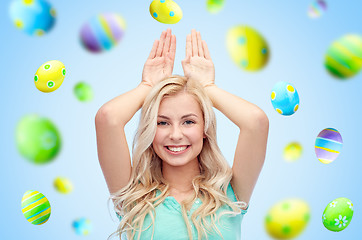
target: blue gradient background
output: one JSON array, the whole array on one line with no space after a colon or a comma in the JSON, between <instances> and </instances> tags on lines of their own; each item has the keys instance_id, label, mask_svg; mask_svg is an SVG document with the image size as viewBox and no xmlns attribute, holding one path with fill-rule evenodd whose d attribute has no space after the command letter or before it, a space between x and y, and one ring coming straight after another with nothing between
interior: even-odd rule
<instances>
[{"instance_id":1,"label":"blue gradient background","mask_svg":"<svg viewBox=\"0 0 362 240\"><path fill-rule=\"evenodd\" d=\"M10 1L0 1L0 66L2 74L0 92L1 115L0 134L0 172L1 196L0 239L81 239L74 232L71 226L73 220L80 217L87 217L93 222L93 231L85 239L105 239L118 227L111 203L107 207L108 190L98 162L94 121L95 114L102 104L119 95L136 87L140 83L143 64L148 56L154 40L159 38L162 31L170 26L177 39L177 47L174 74L183 74L181 62L185 55L185 38L192 28L198 29L208 44L216 69L216 85L257 105L265 111L269 118L270 128L266 160L251 200L249 210L242 223L242 239L251 240L271 239L264 230L264 220L268 210L278 201L291 197L301 198L309 203L311 210L311 219L304 232L298 239L326 239L330 240L359 239L362 216L360 209L362 198L360 188L361 178L360 142L362 115L360 89L362 85L362 73L344 82L330 76L324 68L324 55L332 42L349 33L362 34L362 1L328 1L328 10L320 19L311 19L306 15L310 0L294 1L285 0L275 1L245 1L227 0L224 8L217 16L207 12L205 1L177 1L185 14L181 21L174 25L161 24L151 17L148 9L151 1L89 1L80 0L76 1L50 1L57 12L56 24L50 32L42 37L31 37L16 29L10 19L8 12ZM15 143L15 129L20 118L30 113L37 113L51 119L61 132L63 143L61 152L52 163L44 166L34 166L19 155ZM226 34L229 28L243 23L254 28L264 36L270 47L271 57L267 66L261 71L254 73L245 72L234 64L228 54L225 43ZM123 16L127 23L127 30L120 44L110 51L99 54L92 54L83 49L79 40L79 31L82 25L97 13L114 12ZM336 233L324 228L321 218L324 209L329 202L338 197L346 197L352 200L356 210L351 223L344 231ZM41 192L49 199L52 207L51 217L45 225L34 226L26 221L21 211L21 197L29 188ZM46 94L36 90L33 81L34 73L41 64L52 59L63 61L67 70L67 75L61 87L54 92ZM342 152L335 162L325 165L318 161L314 152L314 141L319 132L328 127L336 128L341 132L344 143ZM275 112L270 101L270 91L278 80L292 83L300 95L300 108L293 116L285 117ZM232 163L238 135L238 128L216 109L219 145L225 157ZM89 103L81 103L73 96L73 86L80 81L87 81L95 91L95 99ZM291 141L299 141L304 149L301 159L293 163L286 163L282 158L283 148ZM52 184L54 178L59 175L71 178L75 188L71 195L61 195L54 190ZM139 111L126 127L127 139L130 147L139 119Z\"/></svg>"}]
</instances>

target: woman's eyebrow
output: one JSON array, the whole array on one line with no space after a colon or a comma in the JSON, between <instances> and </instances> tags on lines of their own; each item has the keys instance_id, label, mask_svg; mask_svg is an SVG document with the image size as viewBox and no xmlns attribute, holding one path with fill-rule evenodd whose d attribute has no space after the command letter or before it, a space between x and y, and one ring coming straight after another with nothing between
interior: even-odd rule
<instances>
[{"instance_id":1,"label":"woman's eyebrow","mask_svg":"<svg viewBox=\"0 0 362 240\"><path fill-rule=\"evenodd\" d=\"M185 118L192 116L199 117L195 114L192 113L188 114L187 114L181 117L182 119ZM170 118L166 116L162 115L158 115L158 117L168 119L169 121Z\"/></svg>"}]
</instances>

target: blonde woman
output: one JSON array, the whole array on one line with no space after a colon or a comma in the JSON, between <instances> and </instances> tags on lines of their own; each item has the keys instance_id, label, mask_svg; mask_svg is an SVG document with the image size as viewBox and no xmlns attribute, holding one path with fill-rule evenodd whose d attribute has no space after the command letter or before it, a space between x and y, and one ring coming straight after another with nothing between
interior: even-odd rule
<instances>
[{"instance_id":1,"label":"blonde woman","mask_svg":"<svg viewBox=\"0 0 362 240\"><path fill-rule=\"evenodd\" d=\"M126 239L184 240L189 239L222 239L229 240L240 239L241 223L265 159L269 123L266 114L258 107L217 87L214 81L214 67L205 41L201 40L200 33L193 30L186 40L186 58L182 61L185 77L172 75L176 44L175 37L169 29L161 34L160 39L155 41L144 67L141 83L134 89L113 99L102 106L95 117L99 161L114 204L115 210L120 220L120 224L116 233ZM240 131L232 167L228 165L217 144L216 137L216 119L212 106L220 111L238 127ZM132 163L124 131L124 127L142 106L139 125L132 147Z\"/></svg>"}]
</instances>

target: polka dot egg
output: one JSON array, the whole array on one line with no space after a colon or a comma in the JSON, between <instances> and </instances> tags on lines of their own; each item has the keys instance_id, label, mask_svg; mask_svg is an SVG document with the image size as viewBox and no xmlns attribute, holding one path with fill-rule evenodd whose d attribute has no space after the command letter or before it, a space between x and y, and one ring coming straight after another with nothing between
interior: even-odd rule
<instances>
[{"instance_id":1,"label":"polka dot egg","mask_svg":"<svg viewBox=\"0 0 362 240\"><path fill-rule=\"evenodd\" d=\"M41 193L37 191L29 190L24 193L21 204L23 214L27 221L35 225L39 225L43 224L47 222L50 216L51 212L51 207L49 202L47 198Z\"/></svg>"},{"instance_id":2,"label":"polka dot egg","mask_svg":"<svg viewBox=\"0 0 362 240\"><path fill-rule=\"evenodd\" d=\"M178 22L182 19L183 14L181 9L178 4L171 0L153 0L150 5L149 10L152 17L156 20L162 23L167 24L174 24Z\"/></svg>"},{"instance_id":3,"label":"polka dot egg","mask_svg":"<svg viewBox=\"0 0 362 240\"><path fill-rule=\"evenodd\" d=\"M325 1L323 0L315 0L309 5L308 12L308 16L311 18L317 18L321 16L326 11L327 7L327 5Z\"/></svg>"},{"instance_id":4,"label":"polka dot egg","mask_svg":"<svg viewBox=\"0 0 362 240\"><path fill-rule=\"evenodd\" d=\"M80 218L75 220L74 219L72 226L73 224L73 228L77 235L83 235L81 236L89 235L92 229L92 225L90 220L86 218Z\"/></svg>"},{"instance_id":5,"label":"polka dot egg","mask_svg":"<svg viewBox=\"0 0 362 240\"><path fill-rule=\"evenodd\" d=\"M291 115L295 113L298 109L299 107L299 96L297 90L290 83L284 82L283 83L282 81L275 84L272 90L271 97L271 101L274 108L279 114L284 115Z\"/></svg>"},{"instance_id":6,"label":"polka dot egg","mask_svg":"<svg viewBox=\"0 0 362 240\"><path fill-rule=\"evenodd\" d=\"M39 67L35 74L34 78L34 82L37 89L45 93L52 92L59 88L63 82L63 81L65 77L66 71L65 67L63 63L57 60L52 60L45 63Z\"/></svg>"},{"instance_id":7,"label":"polka dot egg","mask_svg":"<svg viewBox=\"0 0 362 240\"><path fill-rule=\"evenodd\" d=\"M265 66L268 61L269 57L269 48L266 41L264 39L257 31L250 27L246 26L237 26L232 28L228 31L227 36L226 42L229 54L236 65L245 70L250 71L257 71L261 69Z\"/></svg>"},{"instance_id":8,"label":"polka dot egg","mask_svg":"<svg viewBox=\"0 0 362 240\"><path fill-rule=\"evenodd\" d=\"M352 201L347 198L342 197L334 200L329 203L326 207L323 213L322 218L323 225L329 230L331 231L338 232L343 230L348 227L352 219L354 211Z\"/></svg>"},{"instance_id":9,"label":"polka dot egg","mask_svg":"<svg viewBox=\"0 0 362 240\"><path fill-rule=\"evenodd\" d=\"M320 162L325 163L323 164L328 164L335 160L338 156L339 155L342 148L343 143L341 135L338 130L337 130L333 128L327 128L323 130L318 134L318 135L315 142L315 151L316 155Z\"/></svg>"}]
</instances>

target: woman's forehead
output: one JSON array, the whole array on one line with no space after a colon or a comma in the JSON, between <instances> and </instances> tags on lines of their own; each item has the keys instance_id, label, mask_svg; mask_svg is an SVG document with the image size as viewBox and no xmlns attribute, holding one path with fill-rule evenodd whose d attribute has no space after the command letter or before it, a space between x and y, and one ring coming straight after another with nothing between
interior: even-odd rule
<instances>
[{"instance_id":1,"label":"woman's forehead","mask_svg":"<svg viewBox=\"0 0 362 240\"><path fill-rule=\"evenodd\" d=\"M202 111L200 107L200 105L194 96L190 94L186 93L178 93L180 94L172 95L163 98L160 104L158 115L168 116L169 115L174 115L183 116L187 114L193 114L199 117L203 116L202 115Z\"/></svg>"}]
</instances>

